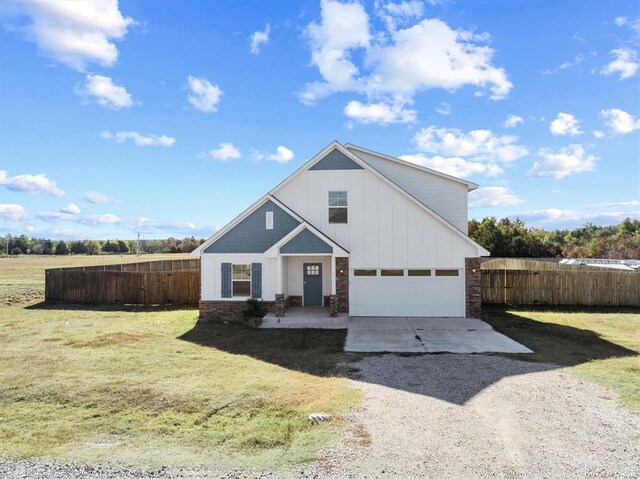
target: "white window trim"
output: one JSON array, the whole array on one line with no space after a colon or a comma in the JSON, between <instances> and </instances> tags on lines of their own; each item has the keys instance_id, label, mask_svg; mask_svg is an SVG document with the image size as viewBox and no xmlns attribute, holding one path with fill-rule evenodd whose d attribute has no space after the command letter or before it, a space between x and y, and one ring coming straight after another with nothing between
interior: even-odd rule
<instances>
[{"instance_id":1,"label":"white window trim","mask_svg":"<svg viewBox=\"0 0 640 479\"><path fill-rule=\"evenodd\" d=\"M334 225L348 225L349 219L349 195L348 190L327 190L327 224ZM332 208L343 208L347 210L347 221L343 223L330 222L330 217L329 213ZM333 192L342 192L346 193L346 197L347 205L345 206L333 206L329 205L330 200L329 199L329 194Z\"/></svg>"},{"instance_id":2,"label":"white window trim","mask_svg":"<svg viewBox=\"0 0 640 479\"><path fill-rule=\"evenodd\" d=\"M251 264L243 263L232 263L231 272L231 277L232 275L231 282L232 280L231 289L231 298L252 298L252 287L251 268ZM235 265L242 266L249 266L249 280L241 279L237 279L239 280L234 279L233 274L233 268ZM234 282L249 282L249 295L234 295Z\"/></svg>"},{"instance_id":3,"label":"white window trim","mask_svg":"<svg viewBox=\"0 0 640 479\"><path fill-rule=\"evenodd\" d=\"M268 230L273 230L274 224L274 216L273 211L267 211L265 216L266 228Z\"/></svg>"}]
</instances>

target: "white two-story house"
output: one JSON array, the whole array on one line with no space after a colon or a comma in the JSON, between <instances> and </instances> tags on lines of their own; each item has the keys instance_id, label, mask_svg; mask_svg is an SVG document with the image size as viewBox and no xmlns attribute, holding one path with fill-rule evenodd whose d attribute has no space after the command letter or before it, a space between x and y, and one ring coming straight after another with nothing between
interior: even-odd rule
<instances>
[{"instance_id":1,"label":"white two-story house","mask_svg":"<svg viewBox=\"0 0 640 479\"><path fill-rule=\"evenodd\" d=\"M259 299L278 316L286 315L286 308L293 306L328 308L327 316L343 312L353 316L478 317L480 313L480 257L491 254L467 236L467 194L479 185L350 144L344 145L334 141L195 250L192 254L201 257L201 315L241 312L247 298Z\"/></svg>"}]
</instances>

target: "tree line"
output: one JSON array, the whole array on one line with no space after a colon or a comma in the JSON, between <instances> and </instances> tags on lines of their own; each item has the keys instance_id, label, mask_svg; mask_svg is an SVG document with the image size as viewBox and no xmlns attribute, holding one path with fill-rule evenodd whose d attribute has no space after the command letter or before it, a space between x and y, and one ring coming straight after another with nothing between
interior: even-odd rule
<instances>
[{"instance_id":1,"label":"tree line","mask_svg":"<svg viewBox=\"0 0 640 479\"><path fill-rule=\"evenodd\" d=\"M59 255L82 254L88 255L111 254L136 254L138 245L136 240L121 240L117 239L101 240L86 240L66 241L32 237L24 235L16 236L6 235L0 239L0 254L19 255L23 254L40 255ZM167 253L189 253L199 246L205 240L192 237L181 239L171 237L167 239L139 240L139 253L144 254Z\"/></svg>"},{"instance_id":2,"label":"tree line","mask_svg":"<svg viewBox=\"0 0 640 479\"><path fill-rule=\"evenodd\" d=\"M621 224L609 226L597 226L590 223L574 229L546 230L527 226L519 219L512 220L505 218L499 220L494 217L488 217L481 220L471 220L468 224L469 236L492 253L493 257L542 257L640 259L640 221L627 218ZM6 235L0 239L0 254L21 255L19 254L53 255L86 254L90 255L105 254L127 254L136 252L136 240L102 240L54 241L42 238L30 238L25 235L17 236ZM189 253L205 241L202 239L188 238L180 239L171 237L167 239L141 240L139 246L141 254L162 253Z\"/></svg>"}]
</instances>

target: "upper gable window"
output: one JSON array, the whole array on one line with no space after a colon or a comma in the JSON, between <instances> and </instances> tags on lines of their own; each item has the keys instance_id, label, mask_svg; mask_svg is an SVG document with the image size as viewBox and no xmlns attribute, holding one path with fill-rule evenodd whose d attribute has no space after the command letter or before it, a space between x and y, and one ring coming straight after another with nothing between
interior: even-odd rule
<instances>
[{"instance_id":1,"label":"upper gable window","mask_svg":"<svg viewBox=\"0 0 640 479\"><path fill-rule=\"evenodd\" d=\"M266 219L266 229L268 230L272 230L273 228L274 222L274 218L273 211L267 211L265 221Z\"/></svg>"},{"instance_id":2,"label":"upper gable window","mask_svg":"<svg viewBox=\"0 0 640 479\"><path fill-rule=\"evenodd\" d=\"M331 224L346 224L348 217L348 199L346 191L329 191L328 204L328 222Z\"/></svg>"}]
</instances>

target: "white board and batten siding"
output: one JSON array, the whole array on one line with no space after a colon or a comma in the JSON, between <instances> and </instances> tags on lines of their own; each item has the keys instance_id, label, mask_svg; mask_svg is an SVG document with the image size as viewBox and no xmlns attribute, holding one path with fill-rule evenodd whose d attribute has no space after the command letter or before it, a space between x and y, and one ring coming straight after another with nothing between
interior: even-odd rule
<instances>
[{"instance_id":1,"label":"white board and batten siding","mask_svg":"<svg viewBox=\"0 0 640 479\"><path fill-rule=\"evenodd\" d=\"M222 263L242 264L262 263L262 298L266 300L274 300L276 292L274 288L276 283L275 279L277 275L277 260L272 258L264 258L262 254L227 253L223 254L203 254L201 258L201 269L202 273L201 292L201 299L205 301L220 300L236 301L244 299L239 297L221 298L221 267Z\"/></svg>"},{"instance_id":2,"label":"white board and batten siding","mask_svg":"<svg viewBox=\"0 0 640 479\"><path fill-rule=\"evenodd\" d=\"M437 213L461 231L467 234L468 210L468 188L466 184L422 171L407 165L392 161L358 150L352 152L368 163L385 176L410 193L417 199Z\"/></svg>"},{"instance_id":3,"label":"white board and batten siding","mask_svg":"<svg viewBox=\"0 0 640 479\"><path fill-rule=\"evenodd\" d=\"M447 226L429 214L420 206L371 172L364 170L308 170L302 172L274 193L277 199L292 207L300 215L350 252L350 268L464 268L465 257L473 257L478 255L477 249ZM328 224L328 191L348 191L348 224Z\"/></svg>"},{"instance_id":4,"label":"white board and batten siding","mask_svg":"<svg viewBox=\"0 0 640 479\"><path fill-rule=\"evenodd\" d=\"M292 205L296 212L350 252L349 262L350 316L424 316L461 317L465 315L464 273L465 258L478 256L477 248L427 212L420 206L371 172L364 170L306 170L275 192L275 196L285 204ZM348 191L348 224L328 224L328 191ZM466 222L466 187L444 179L449 189L457 190L447 200L460 203L454 209L464 211L458 219L459 225ZM423 277L400 277L380 276L380 269L431 269L433 276ZM377 277L354 276L354 269L378 269ZM457 269L458 276L435 276L435 269Z\"/></svg>"}]
</instances>

